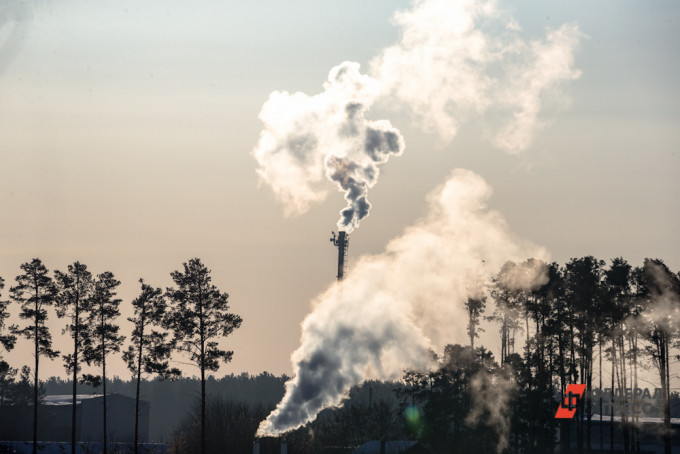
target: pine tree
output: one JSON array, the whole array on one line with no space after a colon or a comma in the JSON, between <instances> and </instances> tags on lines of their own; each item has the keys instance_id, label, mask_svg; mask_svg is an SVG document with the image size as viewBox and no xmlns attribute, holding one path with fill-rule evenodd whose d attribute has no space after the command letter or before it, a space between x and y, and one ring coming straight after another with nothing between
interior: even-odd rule
<instances>
[{"instance_id":1,"label":"pine tree","mask_svg":"<svg viewBox=\"0 0 680 454\"><path fill-rule=\"evenodd\" d=\"M9 304L9 300L4 300L4 301L0 299L0 348L6 351L10 351L14 347L16 340L16 335L11 333L16 327L13 326L9 327L10 331L10 334L3 334L3 330L5 329L5 321L9 316L8 308ZM0 290L4 289L4 279L0 276Z\"/></svg>"},{"instance_id":2,"label":"pine tree","mask_svg":"<svg viewBox=\"0 0 680 454\"><path fill-rule=\"evenodd\" d=\"M5 321L9 316L8 306L9 300L0 300L0 353L3 351L9 351L14 347L16 340L16 336L11 332L17 328L13 326L9 326L10 334L3 334L5 327ZM9 388L14 381L18 369L12 368L0 355L0 405L4 405ZM0 276L0 290L4 289L4 280Z\"/></svg>"},{"instance_id":3,"label":"pine tree","mask_svg":"<svg viewBox=\"0 0 680 454\"><path fill-rule=\"evenodd\" d=\"M583 449L584 441L589 445L591 433L591 415L592 403L589 392L592 388L592 369L596 330L602 306L602 281L604 261L598 260L591 256L587 256L579 259L573 258L565 266L565 294L574 311L574 326L576 330L574 340L578 341L577 351L578 355L578 375L574 366L573 383L585 383L588 391L585 395L585 405L580 407L580 416L577 428L577 436L579 451ZM587 431L584 438L583 416L587 417ZM628 433L624 430L624 437L628 440Z\"/></svg>"},{"instance_id":4,"label":"pine tree","mask_svg":"<svg viewBox=\"0 0 680 454\"><path fill-rule=\"evenodd\" d=\"M221 349L218 340L229 335L242 324L241 317L229 312L228 294L220 291L211 281L210 272L197 257L183 264L184 272L175 271L170 274L178 289L167 288L167 295L172 303L172 316L168 321L179 349L189 354L190 360L199 367L201 375L201 453L205 454L205 371L218 371L221 362L230 362L234 352Z\"/></svg>"},{"instance_id":5,"label":"pine tree","mask_svg":"<svg viewBox=\"0 0 680 454\"><path fill-rule=\"evenodd\" d=\"M32 320L30 324L22 328L15 328L14 333L25 337L34 341L34 357L35 361L33 393L33 454L37 453L38 410L39 392L39 356L46 356L52 360L60 353L52 349L52 340L51 335L46 325L48 307L54 305L57 294L57 288L40 259L36 258L20 266L25 273L16 277L17 285L10 289L10 295L12 300L21 305L20 319Z\"/></svg>"},{"instance_id":6,"label":"pine tree","mask_svg":"<svg viewBox=\"0 0 680 454\"><path fill-rule=\"evenodd\" d=\"M121 300L116 297L116 288L121 284L110 271L97 275L89 305L90 309L87 320L87 324L90 331L83 353L84 359L88 365L93 364L101 368L101 375L84 375L84 381L94 386L102 385L103 399L103 452L106 454L108 449L107 442L107 423L106 358L111 352L120 352L120 347L125 338L119 334L119 327L114 321L120 314L119 307Z\"/></svg>"},{"instance_id":7,"label":"pine tree","mask_svg":"<svg viewBox=\"0 0 680 454\"><path fill-rule=\"evenodd\" d=\"M16 368L12 368L6 361L0 359L0 406L4 406L7 401L12 402L12 398L13 388L15 383L15 379L18 371Z\"/></svg>"},{"instance_id":8,"label":"pine tree","mask_svg":"<svg viewBox=\"0 0 680 454\"><path fill-rule=\"evenodd\" d=\"M646 349L658 371L662 390L664 429L664 453L671 454L670 389L670 347L675 344L680 336L680 328L675 319L676 315L680 310L680 278L669 270L667 266L660 260L645 259L643 269L645 284L644 296L648 298L648 306L641 316L641 320L644 324L643 334L650 345Z\"/></svg>"},{"instance_id":9,"label":"pine tree","mask_svg":"<svg viewBox=\"0 0 680 454\"><path fill-rule=\"evenodd\" d=\"M612 366L610 405L610 416L614 417L614 406L615 386L623 390L627 387L626 372L626 364L625 360L627 355L624 339L627 334L628 327L626 322L630 320L633 297L631 290L632 275L631 271L632 267L622 258L616 258L611 261L611 265L604 273L603 285L602 314L598 319L607 332L611 345L609 349ZM630 443L630 433L628 421L628 410L629 406L624 391L619 396L619 408L621 416L624 450L628 450ZM613 425L610 429L610 438L613 438Z\"/></svg>"},{"instance_id":10,"label":"pine tree","mask_svg":"<svg viewBox=\"0 0 680 454\"><path fill-rule=\"evenodd\" d=\"M71 438L71 453L76 454L76 432L77 392L78 374L81 368L79 354L86 343L90 341L88 326L86 322L89 311L89 304L93 284L91 272L87 271L87 266L79 262L68 266L68 272L55 271L55 276L59 290L57 298L57 314L60 318L65 317L69 320L64 331L70 333L74 343L72 354L63 355L66 371L72 374L72 405Z\"/></svg>"},{"instance_id":11,"label":"pine tree","mask_svg":"<svg viewBox=\"0 0 680 454\"><path fill-rule=\"evenodd\" d=\"M160 288L154 288L146 284L140 278L141 294L132 303L134 310L134 317L127 319L134 324L130 345L123 355L124 360L136 379L135 430L134 453L138 453L138 441L140 386L143 374L150 374L165 378L175 378L181 376L178 368L170 368L169 361L173 348L173 342L167 339L168 333L161 330L166 322L166 301Z\"/></svg>"}]
</instances>

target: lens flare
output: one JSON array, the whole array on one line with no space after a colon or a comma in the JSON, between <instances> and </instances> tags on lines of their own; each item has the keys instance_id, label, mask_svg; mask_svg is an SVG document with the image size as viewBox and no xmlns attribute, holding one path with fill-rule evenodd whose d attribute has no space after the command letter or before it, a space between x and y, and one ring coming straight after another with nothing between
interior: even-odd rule
<instances>
[{"instance_id":1,"label":"lens flare","mask_svg":"<svg viewBox=\"0 0 680 454\"><path fill-rule=\"evenodd\" d=\"M413 430L417 430L421 425L421 417L419 409L413 405L409 405L404 409L404 414L408 427Z\"/></svg>"}]
</instances>

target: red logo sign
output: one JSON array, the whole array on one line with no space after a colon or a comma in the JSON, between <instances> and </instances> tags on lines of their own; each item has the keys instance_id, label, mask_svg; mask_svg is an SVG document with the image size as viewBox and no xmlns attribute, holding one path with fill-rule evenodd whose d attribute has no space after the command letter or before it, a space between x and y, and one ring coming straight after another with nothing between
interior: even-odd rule
<instances>
[{"instance_id":1,"label":"red logo sign","mask_svg":"<svg viewBox=\"0 0 680 454\"><path fill-rule=\"evenodd\" d=\"M556 419L572 419L574 416L580 400L585 392L586 386L585 384L569 384L566 389L563 400L560 405L555 416Z\"/></svg>"}]
</instances>

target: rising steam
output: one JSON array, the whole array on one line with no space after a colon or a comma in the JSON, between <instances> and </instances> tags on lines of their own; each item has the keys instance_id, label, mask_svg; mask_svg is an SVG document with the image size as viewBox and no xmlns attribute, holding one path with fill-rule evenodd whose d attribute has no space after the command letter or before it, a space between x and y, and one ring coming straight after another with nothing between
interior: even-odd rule
<instances>
[{"instance_id":1,"label":"rising steam","mask_svg":"<svg viewBox=\"0 0 680 454\"><path fill-rule=\"evenodd\" d=\"M531 291L536 290L549 282L548 269L548 264L541 260L533 258L531 258L521 263L516 263L509 261L504 264L497 277L498 281L504 288L512 291L523 290Z\"/></svg>"},{"instance_id":2,"label":"rising steam","mask_svg":"<svg viewBox=\"0 0 680 454\"><path fill-rule=\"evenodd\" d=\"M412 9L395 13L394 21L401 31L400 41L378 53L370 63L368 74L360 73L358 63L344 62L331 70L323 92L312 97L303 93L273 92L259 113L264 127L254 152L261 181L270 186L288 214L301 214L328 195L329 180L344 194L347 204L338 221L339 229L351 232L369 212L368 190L377 183L380 167L393 155L400 155L406 146L400 132L387 120L371 121L365 118L373 104L406 110L424 130L437 133L444 142L452 139L467 118L487 124L492 144L513 154L527 148L545 119L546 107L559 107L561 84L579 77L580 72L573 68L573 56L582 35L574 24L547 31L545 39L526 40L517 22L493 0L412 0ZM293 353L294 377L287 384L284 399L258 428L258 436L275 436L312 421L322 409L340 405L352 386L368 379L396 379L408 368L428 368L431 349L439 350L447 343L464 340L466 317L463 306L468 296L467 278L472 274L487 278L509 260L520 261L530 256L548 260L546 251L512 236L502 216L485 206L492 189L477 175L467 170L455 170L447 181L429 196L429 214L390 243L383 254L361 257L342 283L333 285L315 299L313 312L303 321L301 346ZM531 287L545 278L541 267L529 268L511 277L518 287ZM481 381L477 384L489 394L490 386Z\"/></svg>"},{"instance_id":3,"label":"rising steam","mask_svg":"<svg viewBox=\"0 0 680 454\"><path fill-rule=\"evenodd\" d=\"M506 449L509 443L510 427L510 410L509 405L517 386L507 365L499 374L491 375L484 368L471 377L470 382L471 409L465 420L466 424L473 425L483 423L492 428L498 436L498 441L496 445L496 452L500 454Z\"/></svg>"},{"instance_id":4,"label":"rising steam","mask_svg":"<svg viewBox=\"0 0 680 454\"><path fill-rule=\"evenodd\" d=\"M672 333L680 327L680 276L673 274L664 263L658 260L645 259L643 270L644 276L648 286L651 299L644 311L640 315L641 320L645 326L653 326L666 333Z\"/></svg>"},{"instance_id":5,"label":"rising steam","mask_svg":"<svg viewBox=\"0 0 680 454\"><path fill-rule=\"evenodd\" d=\"M545 250L512 236L501 214L487 209L486 202L492 191L481 177L467 170L456 169L444 184L428 196L428 215L389 243L384 254L361 257L342 283L334 285L315 299L313 312L304 320L301 346L293 353L294 377L287 383L285 396L274 412L260 425L258 436L277 435L296 428L314 419L323 408L340 405L352 386L369 379L397 379L405 368L427 368L430 349L441 350L445 344L464 340L466 317L462 303L467 299L466 277L473 270L488 277L508 259L520 261L528 257L548 258Z\"/></svg>"},{"instance_id":6,"label":"rising steam","mask_svg":"<svg viewBox=\"0 0 680 454\"><path fill-rule=\"evenodd\" d=\"M414 0L412 9L395 13L394 22L402 29L402 37L398 43L383 50L371 63L372 75L381 82L386 96L398 102L407 109L425 130L436 132L446 141L455 136L462 121L471 116L479 118L483 114L492 117L500 117L501 124L497 131L492 131L492 142L497 147L511 153L518 153L529 146L542 121L538 118L546 100L559 99L559 88L562 82L579 78L580 72L573 68L573 55L582 35L574 24L567 24L555 30L548 30L545 40L526 40L520 36L521 28L509 13L499 8L496 1L451 0Z\"/></svg>"},{"instance_id":7,"label":"rising steam","mask_svg":"<svg viewBox=\"0 0 680 454\"><path fill-rule=\"evenodd\" d=\"M400 42L380 52L370 63L370 75L360 74L358 63L345 62L331 70L323 92L312 97L303 93L273 92L259 113L264 127L254 152L261 181L271 186L288 215L304 213L311 204L326 199L329 180L343 193L347 203L337 224L341 230L351 231L367 216L370 208L366 193L377 181L380 165L386 163L390 156L402 154L405 146L401 134L388 120L370 121L364 117L375 102L380 101L387 108L398 106L407 109L425 130L436 132L446 142L454 137L462 121L471 115L495 117L501 125L490 125L493 144L509 153L517 153L530 145L534 134L544 121L539 116L547 100L559 100L559 88L563 82L578 78L581 72L573 68L573 55L582 34L575 25L565 25L555 30L548 30L545 40L526 40L521 37L519 24L492 0L414 0L412 9L395 13L394 22L402 31Z\"/></svg>"},{"instance_id":8,"label":"rising steam","mask_svg":"<svg viewBox=\"0 0 680 454\"><path fill-rule=\"evenodd\" d=\"M375 79L361 74L357 63L345 62L331 70L323 92L312 97L302 93L273 92L259 114L265 126L254 154L259 164L258 173L263 181L271 185L278 197L283 203L288 214L301 213L307 210L311 202L322 200L326 195L325 181L330 179L345 195L347 206L341 212L337 227L348 232L352 231L368 214L370 207L367 197L368 190L377 182L380 165L386 163L390 156L401 154L406 145L399 131L387 120L369 121L364 116L378 95L380 86Z\"/></svg>"}]
</instances>

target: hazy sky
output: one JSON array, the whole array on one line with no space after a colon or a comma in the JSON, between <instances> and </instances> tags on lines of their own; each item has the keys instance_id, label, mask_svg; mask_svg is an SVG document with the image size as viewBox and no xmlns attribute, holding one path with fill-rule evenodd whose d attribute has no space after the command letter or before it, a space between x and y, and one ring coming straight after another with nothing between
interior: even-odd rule
<instances>
[{"instance_id":1,"label":"hazy sky","mask_svg":"<svg viewBox=\"0 0 680 454\"><path fill-rule=\"evenodd\" d=\"M137 294L139 277L160 288L171 284L169 274L191 257L200 257L211 270L215 284L229 293L232 309L244 318L243 326L226 342L235 352L233 361L219 372L291 373L290 354L299 344L300 324L310 307L310 300L335 280L336 250L327 242L344 202L339 192L299 217L287 218L268 186L259 187L252 153L263 125L257 115L272 90L319 94L331 68L349 59L365 66L382 49L400 38L390 20L395 10L409 7L407 1L307 0L279 2L157 1L0 0L0 199L4 214L0 223L0 276L6 279L5 298L21 263L39 256L52 271L79 259L94 273L110 270L123 282L120 289L124 309ZM558 263L588 254L606 260L622 255L637 267L644 257L662 258L673 270L680 270L680 82L680 4L675 1L533 1L499 2L513 13L528 40L542 36L547 28L575 22L584 35L574 63L582 77L563 86L568 102L545 119L547 123L527 150L515 157L492 147L481 124L472 120L462 124L457 136L448 143L415 127L408 112L369 112L370 119L388 118L405 136L406 152L383 166L381 179L371 191L372 213L351 236L349 267L361 254L381 252L387 242L425 213L425 197L456 167L471 169L495 189L489 205L500 211L516 234L546 248ZM22 338L13 352L4 355L16 367L31 362L30 343ZM65 322L49 314L57 348L68 351L68 343L60 332ZM44 360L40 378L65 373L61 363ZM451 342L465 342L465 333L452 333ZM128 377L120 360L113 372ZM492 328L481 341L497 337ZM129 332L129 323L120 317L124 332Z\"/></svg>"}]
</instances>

